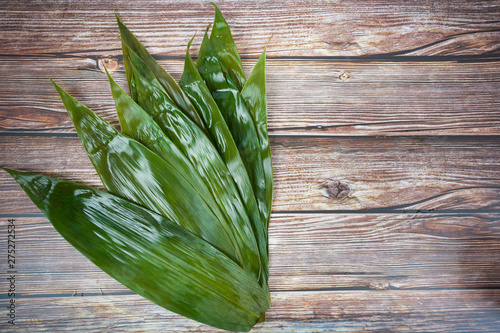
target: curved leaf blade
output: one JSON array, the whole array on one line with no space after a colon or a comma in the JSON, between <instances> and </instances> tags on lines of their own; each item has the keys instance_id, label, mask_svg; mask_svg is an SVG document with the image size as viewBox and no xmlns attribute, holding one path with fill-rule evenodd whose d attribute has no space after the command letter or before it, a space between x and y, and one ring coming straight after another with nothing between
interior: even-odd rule
<instances>
[{"instance_id":1,"label":"curved leaf blade","mask_svg":"<svg viewBox=\"0 0 500 333\"><path fill-rule=\"evenodd\" d=\"M189 50L192 40L190 40L186 53L184 69L182 76L179 82L180 85L200 114L219 153L227 167L237 187L247 214L251 220L254 226L261 224L260 216L251 183L240 155L230 131L219 109L208 88L205 84L189 54ZM259 241L259 251L261 255L261 261L264 270L263 285L267 284L268 259L267 248L264 246L266 242Z\"/></svg>"},{"instance_id":2,"label":"curved leaf blade","mask_svg":"<svg viewBox=\"0 0 500 333\"><path fill-rule=\"evenodd\" d=\"M240 92L246 81L245 75L238 50L231 33L230 28L217 6L213 2L211 3L215 8L215 16L212 31L210 37L210 41L212 46L220 61L227 70L229 75Z\"/></svg>"},{"instance_id":3,"label":"curved leaf blade","mask_svg":"<svg viewBox=\"0 0 500 333\"><path fill-rule=\"evenodd\" d=\"M273 185L272 163L267 126L267 107L266 84L265 72L266 56L266 48L259 58L240 94L244 100L253 119L259 139L263 165L265 182L265 195L264 193L266 208L266 230L267 230L272 207Z\"/></svg>"},{"instance_id":4,"label":"curved leaf blade","mask_svg":"<svg viewBox=\"0 0 500 333\"><path fill-rule=\"evenodd\" d=\"M130 49L137 53L151 69L174 103L198 126L206 133L206 130L196 110L182 90L171 76L156 61L130 30L126 26L118 15L115 13L119 28L122 42Z\"/></svg>"},{"instance_id":5,"label":"curved leaf blade","mask_svg":"<svg viewBox=\"0 0 500 333\"><path fill-rule=\"evenodd\" d=\"M254 123L242 98L240 93L229 77L227 77L224 67L218 60L206 32L200 49L196 66L201 76L204 80L219 108L231 132L250 179L257 202L259 211L261 216L261 220L259 224L255 226L260 248L267 248L267 240L265 227L267 218L267 207L265 195L265 179L260 150L260 145Z\"/></svg>"},{"instance_id":6,"label":"curved leaf blade","mask_svg":"<svg viewBox=\"0 0 500 333\"><path fill-rule=\"evenodd\" d=\"M90 159L107 190L112 193L132 201L166 217L209 242L237 262L238 257L225 225L221 223L195 189L169 164L138 142L121 134L115 129L85 106L77 101L56 84L53 83L70 115L82 143Z\"/></svg>"},{"instance_id":7,"label":"curved leaf blade","mask_svg":"<svg viewBox=\"0 0 500 333\"><path fill-rule=\"evenodd\" d=\"M140 142L160 157L184 178L191 187L194 192L195 190L221 222L225 218L209 190L202 179L189 161L146 112L127 95L118 85L108 73L108 76L119 120L122 133ZM226 229L227 234L231 232L228 227ZM223 227L228 223L223 223Z\"/></svg>"},{"instance_id":8,"label":"curved leaf blade","mask_svg":"<svg viewBox=\"0 0 500 333\"><path fill-rule=\"evenodd\" d=\"M268 308L269 304L263 291L255 281L234 262L208 243L162 216L114 195L80 184L49 177L4 169L10 173L37 206L47 217L59 233L73 246L105 272L136 293L167 309L187 317L212 326L231 331L249 331L256 322L260 314Z\"/></svg>"},{"instance_id":9,"label":"curved leaf blade","mask_svg":"<svg viewBox=\"0 0 500 333\"><path fill-rule=\"evenodd\" d=\"M158 85L153 74L144 62L130 51L132 67L136 79L139 104L147 112L191 163L205 183L219 207L226 217L227 225L233 240L233 245L237 250L239 262L243 264L247 271L252 272L258 279L261 269L260 258L258 245L251 225L232 178L225 164L207 136L168 100L162 90L158 89Z\"/></svg>"}]
</instances>

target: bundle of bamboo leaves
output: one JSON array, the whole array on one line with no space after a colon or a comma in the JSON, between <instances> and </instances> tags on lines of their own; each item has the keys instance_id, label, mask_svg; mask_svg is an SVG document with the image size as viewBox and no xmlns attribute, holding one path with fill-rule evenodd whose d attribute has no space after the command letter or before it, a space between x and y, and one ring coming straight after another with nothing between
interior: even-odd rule
<instances>
[{"instance_id":1,"label":"bundle of bamboo leaves","mask_svg":"<svg viewBox=\"0 0 500 333\"><path fill-rule=\"evenodd\" d=\"M196 63L190 58L188 43L183 74L178 84L153 58L117 15L124 61L130 96L119 87L108 73L111 89L121 128L121 133L53 82L73 122L79 137L107 192L72 182L40 175L6 169L64 238L105 272L136 293L174 312L212 326L232 331L248 331L258 322L263 321L270 302L268 283L268 228L272 197L272 169L267 127L265 72L265 49L247 80L228 24L215 6L215 18L210 36L205 32Z\"/></svg>"}]
</instances>

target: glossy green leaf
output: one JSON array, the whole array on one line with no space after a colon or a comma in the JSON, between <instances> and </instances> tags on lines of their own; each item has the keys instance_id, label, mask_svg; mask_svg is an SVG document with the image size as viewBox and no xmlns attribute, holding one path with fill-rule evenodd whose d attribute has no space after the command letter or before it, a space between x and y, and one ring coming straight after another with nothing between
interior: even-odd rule
<instances>
[{"instance_id":1,"label":"glossy green leaf","mask_svg":"<svg viewBox=\"0 0 500 333\"><path fill-rule=\"evenodd\" d=\"M126 26L117 14L115 14L120 31L122 43L123 43L130 49L137 53L153 72L168 94L170 99L198 126L206 133L206 130L196 110L182 90L171 76L162 68L145 48ZM131 96L135 99L134 94Z\"/></svg>"},{"instance_id":2,"label":"glossy green leaf","mask_svg":"<svg viewBox=\"0 0 500 333\"><path fill-rule=\"evenodd\" d=\"M223 16L221 12L213 2L212 4L215 8L215 17L212 30L210 37L210 41L212 46L220 61L227 70L229 75L238 89L241 90L246 81L245 75L238 50L231 33L230 28Z\"/></svg>"},{"instance_id":3,"label":"glossy green leaf","mask_svg":"<svg viewBox=\"0 0 500 333\"><path fill-rule=\"evenodd\" d=\"M243 253L244 244L240 244L241 239L233 237L234 232L231 218L238 218L239 216L231 216L222 212L219 206L220 198L215 198L205 183L191 163L165 134L162 130L145 111L128 96L116 83L108 74L121 128L123 133L139 141L149 148L173 167L188 182L204 201L222 223L237 253L239 262L243 262L247 259ZM143 96L140 90L139 95ZM136 61L141 60L137 57Z\"/></svg>"},{"instance_id":4,"label":"glossy green leaf","mask_svg":"<svg viewBox=\"0 0 500 333\"><path fill-rule=\"evenodd\" d=\"M260 148L264 170L265 184L266 214L267 214L266 229L267 229L271 212L273 188L272 162L267 127L267 108L266 85L265 71L266 57L266 50L264 50L257 62L241 92L241 95L246 104L255 124L260 144Z\"/></svg>"},{"instance_id":5,"label":"glossy green leaf","mask_svg":"<svg viewBox=\"0 0 500 333\"><path fill-rule=\"evenodd\" d=\"M113 97L115 104L122 133L140 142L163 159L169 164L183 177L187 180L190 185L198 191L210 207L214 206L214 202L212 196L204 182L188 160L169 138L165 135L161 129L147 113L126 94L108 74Z\"/></svg>"},{"instance_id":6,"label":"glossy green leaf","mask_svg":"<svg viewBox=\"0 0 500 333\"><path fill-rule=\"evenodd\" d=\"M261 273L260 253L254 232L229 171L215 148L207 136L182 113L171 101L167 99L163 91L159 88L153 73L143 61L131 51L130 53L132 66L136 80L139 105L151 116L177 147L189 160L206 184L221 210L226 216L227 226L231 231L238 254L239 261L244 264L244 268L253 273L258 277Z\"/></svg>"},{"instance_id":7,"label":"glossy green leaf","mask_svg":"<svg viewBox=\"0 0 500 333\"><path fill-rule=\"evenodd\" d=\"M116 83L108 73L108 76L119 120L122 133L140 142L164 160L186 180L189 184L200 196L210 208L220 221L226 218L222 213L209 190L196 170L194 169L189 161L146 112L127 95ZM229 223L225 220L225 224ZM235 243L234 247L238 247Z\"/></svg>"},{"instance_id":8,"label":"glossy green leaf","mask_svg":"<svg viewBox=\"0 0 500 333\"><path fill-rule=\"evenodd\" d=\"M234 260L238 262L238 254L231 240L231 234L224 223L218 219L210 208L197 192L178 171L160 157L138 142L120 133L88 108L77 101L55 83L54 84L73 122L79 137L90 159L101 179L106 189L110 192L132 201L167 217L171 220L211 243Z\"/></svg>"},{"instance_id":9,"label":"glossy green leaf","mask_svg":"<svg viewBox=\"0 0 500 333\"><path fill-rule=\"evenodd\" d=\"M227 125L219 109L208 88L205 84L189 54L189 50L192 40L188 44L185 60L184 71L179 82L180 85L198 111L203 120L208 131L219 153L226 165L237 187L246 211L252 222L254 230L262 223L250 181L241 157ZM259 242L261 257L261 261L264 267L264 285L267 281L268 261L267 249L265 245L268 242L264 239Z\"/></svg>"},{"instance_id":10,"label":"glossy green leaf","mask_svg":"<svg viewBox=\"0 0 500 333\"><path fill-rule=\"evenodd\" d=\"M267 240L265 227L267 219L267 210L265 180L259 141L253 120L248 111L245 103L240 93L230 78L226 74L224 67L220 62L211 45L210 41L206 32L200 49L196 66L201 76L204 80L219 108L230 130L244 164L253 188L261 217L261 223L255 227L259 242L265 242L260 246L267 246Z\"/></svg>"},{"instance_id":11,"label":"glossy green leaf","mask_svg":"<svg viewBox=\"0 0 500 333\"><path fill-rule=\"evenodd\" d=\"M25 173L6 169L14 178L37 206L47 217L59 233L72 245L101 269L131 290L165 308L187 317L212 326L231 331L249 331L259 317L269 306L265 293L253 279L229 258L208 243L162 216L114 195L87 186L40 175Z\"/></svg>"},{"instance_id":12,"label":"glossy green leaf","mask_svg":"<svg viewBox=\"0 0 500 333\"><path fill-rule=\"evenodd\" d=\"M130 92L131 98L135 101L137 101L136 89L135 84L135 80L132 73L130 61L129 50L125 43L121 40L122 48L123 61L126 74L127 81Z\"/></svg>"}]
</instances>

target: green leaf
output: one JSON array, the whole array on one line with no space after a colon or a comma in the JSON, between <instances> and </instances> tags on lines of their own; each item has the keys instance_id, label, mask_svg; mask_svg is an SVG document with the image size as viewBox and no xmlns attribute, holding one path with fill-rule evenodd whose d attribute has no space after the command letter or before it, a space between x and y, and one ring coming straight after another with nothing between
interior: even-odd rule
<instances>
[{"instance_id":1,"label":"green leaf","mask_svg":"<svg viewBox=\"0 0 500 333\"><path fill-rule=\"evenodd\" d=\"M107 72L122 132L122 133L140 142L164 160L186 180L189 184L200 196L210 208L219 220L223 220L225 217L218 207L211 193L198 173L192 166L190 162L167 136L163 132L150 116L121 89Z\"/></svg>"},{"instance_id":2,"label":"green leaf","mask_svg":"<svg viewBox=\"0 0 500 333\"><path fill-rule=\"evenodd\" d=\"M137 53L154 73L160 83L164 88L173 102L198 126L206 133L206 130L196 110L182 90L175 81L156 61L139 41L125 25L118 15L115 13L120 31L122 43L123 43L130 49ZM131 95L135 98L134 94ZM130 89L132 92L132 87Z\"/></svg>"},{"instance_id":3,"label":"green leaf","mask_svg":"<svg viewBox=\"0 0 500 333\"><path fill-rule=\"evenodd\" d=\"M212 4L215 8L215 17L212 30L210 37L210 41L212 46L220 61L227 70L229 75L238 89L241 90L244 85L246 80L239 53L231 33L230 28L217 6L212 1Z\"/></svg>"},{"instance_id":4,"label":"green leaf","mask_svg":"<svg viewBox=\"0 0 500 333\"><path fill-rule=\"evenodd\" d=\"M153 74L144 62L131 51L130 53L132 68L136 81L139 104L154 120L178 148L189 160L204 181L221 210L225 215L228 229L230 229L234 242L233 244L237 250L239 261L247 271L252 272L258 278L261 271L260 254L257 241L251 225L232 178L220 155L206 135L167 99L163 91L158 88L158 84Z\"/></svg>"},{"instance_id":5,"label":"green leaf","mask_svg":"<svg viewBox=\"0 0 500 333\"><path fill-rule=\"evenodd\" d=\"M219 61L214 51L208 38L206 31L199 53L198 59L196 65L201 76L204 80L219 108L230 130L242 159L251 182L258 206L261 217L261 222L256 226L256 232L260 247L267 247L267 232L265 227L267 219L266 186L259 141L253 120L248 111L244 101L235 85L227 75L223 65Z\"/></svg>"},{"instance_id":6,"label":"green leaf","mask_svg":"<svg viewBox=\"0 0 500 333\"><path fill-rule=\"evenodd\" d=\"M263 165L264 169L265 185L266 212L267 216L266 225L267 229L271 212L273 189L273 183L272 164L270 148L267 127L267 108L266 85L265 71L266 57L266 48L257 62L241 92L241 95L245 102L256 126L257 134L259 139Z\"/></svg>"},{"instance_id":7,"label":"green leaf","mask_svg":"<svg viewBox=\"0 0 500 333\"><path fill-rule=\"evenodd\" d=\"M190 185L198 191L200 195L207 203L211 208L215 203L206 185L189 161L147 113L137 104L122 90L108 73L108 76L119 120L122 133L140 142L168 163L183 177L187 180Z\"/></svg>"},{"instance_id":8,"label":"green leaf","mask_svg":"<svg viewBox=\"0 0 500 333\"><path fill-rule=\"evenodd\" d=\"M129 50L125 43L121 41L124 66L126 74L127 81L131 96L134 101L137 101L137 96L135 84L135 80L132 73L130 61Z\"/></svg>"},{"instance_id":9,"label":"green leaf","mask_svg":"<svg viewBox=\"0 0 500 333\"><path fill-rule=\"evenodd\" d=\"M184 71L179 82L180 85L200 114L212 139L219 153L227 167L237 187L247 213L252 222L254 230L261 222L260 216L251 183L240 155L229 129L218 107L209 90L205 84L189 54L189 48L193 39L190 40L186 53ZM267 283L268 260L267 249L264 245L268 242L264 239L258 242L261 255L261 260L265 273L263 284Z\"/></svg>"},{"instance_id":10,"label":"green leaf","mask_svg":"<svg viewBox=\"0 0 500 333\"><path fill-rule=\"evenodd\" d=\"M242 218L237 214L228 214L220 210L219 203L228 203L223 201L218 196L216 199L196 170L189 161L146 112L129 97L116 83L108 74L117 111L123 133L139 141L149 148L173 167L179 174L183 176L186 180L212 210L222 224L230 238L233 246L236 250L239 262L244 264L244 260L248 259L243 253L245 245L239 243L240 239L233 237L233 234L238 232L231 223L238 223L230 218ZM142 100L144 96L142 89L138 89L138 93ZM134 61L141 61L131 50ZM139 88L142 88L141 78L139 76ZM257 268L254 274L258 274L259 270ZM243 219L247 218L244 214ZM232 209L230 213L235 212ZM249 269L253 267L248 266Z\"/></svg>"},{"instance_id":11,"label":"green leaf","mask_svg":"<svg viewBox=\"0 0 500 333\"><path fill-rule=\"evenodd\" d=\"M231 241L231 235L224 224L218 219L193 187L168 163L140 143L123 135L85 106L77 101L56 84L53 83L61 98L73 122L79 137L90 159L107 190L112 193L132 201L167 217L171 220L211 243L234 260L238 260L237 252Z\"/></svg>"},{"instance_id":12,"label":"green leaf","mask_svg":"<svg viewBox=\"0 0 500 333\"><path fill-rule=\"evenodd\" d=\"M249 331L259 317L269 306L265 293L254 280L229 258L208 243L162 216L116 196L87 186L45 176L4 169L10 173L37 206L47 217L56 229L65 239L85 256L105 272L136 293L171 311L212 326L231 331Z\"/></svg>"}]
</instances>

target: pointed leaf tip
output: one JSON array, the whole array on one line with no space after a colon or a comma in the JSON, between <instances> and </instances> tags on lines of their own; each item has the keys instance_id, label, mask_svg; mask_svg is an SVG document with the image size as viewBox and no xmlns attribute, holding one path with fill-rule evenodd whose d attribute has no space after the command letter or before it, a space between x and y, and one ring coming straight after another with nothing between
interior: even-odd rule
<instances>
[{"instance_id":1,"label":"pointed leaf tip","mask_svg":"<svg viewBox=\"0 0 500 333\"><path fill-rule=\"evenodd\" d=\"M107 78L108 76L108 81L109 81L112 92L112 94L115 87L116 85L117 87L117 84L113 78L112 77L106 69Z\"/></svg>"},{"instance_id":2,"label":"pointed leaf tip","mask_svg":"<svg viewBox=\"0 0 500 333\"><path fill-rule=\"evenodd\" d=\"M10 174L11 176L15 173L17 173L17 171L7 168L3 167L0 167L2 169L6 172Z\"/></svg>"},{"instance_id":3,"label":"pointed leaf tip","mask_svg":"<svg viewBox=\"0 0 500 333\"><path fill-rule=\"evenodd\" d=\"M123 90L116 82L106 68L105 66L105 69L110 85L113 96L114 97L116 89L117 90Z\"/></svg>"},{"instance_id":4,"label":"pointed leaf tip","mask_svg":"<svg viewBox=\"0 0 500 333\"><path fill-rule=\"evenodd\" d=\"M45 205L44 201L47 196L50 192L53 185L49 177L31 173L14 170L6 168L1 168L5 171L8 172L29 197L37 207L41 209Z\"/></svg>"},{"instance_id":5,"label":"pointed leaf tip","mask_svg":"<svg viewBox=\"0 0 500 333\"><path fill-rule=\"evenodd\" d=\"M30 173L16 170L11 169L3 167L0 168L2 169L11 175L19 184L20 185L22 185L20 181L20 178L24 177L22 176L27 176L31 175Z\"/></svg>"},{"instance_id":6,"label":"pointed leaf tip","mask_svg":"<svg viewBox=\"0 0 500 333\"><path fill-rule=\"evenodd\" d=\"M214 2L212 2L210 3L214 6L215 10L215 16L221 18L225 23L225 20L223 16L221 11L220 10Z\"/></svg>"},{"instance_id":7,"label":"pointed leaf tip","mask_svg":"<svg viewBox=\"0 0 500 333\"><path fill-rule=\"evenodd\" d=\"M193 36L188 43L187 48L188 52L193 41L196 36L196 34L194 35Z\"/></svg>"},{"instance_id":8,"label":"pointed leaf tip","mask_svg":"<svg viewBox=\"0 0 500 333\"><path fill-rule=\"evenodd\" d=\"M272 34L269 38L268 42L267 43L264 51L265 51L270 43L272 38L273 38L273 36Z\"/></svg>"},{"instance_id":9,"label":"pointed leaf tip","mask_svg":"<svg viewBox=\"0 0 500 333\"><path fill-rule=\"evenodd\" d=\"M104 64L103 68L104 66L105 72L110 80L111 79L112 79L109 72L108 71L106 66Z\"/></svg>"},{"instance_id":10,"label":"pointed leaf tip","mask_svg":"<svg viewBox=\"0 0 500 333\"><path fill-rule=\"evenodd\" d=\"M246 79L244 71L242 67L240 56L233 38L228 24L218 7L214 5L215 9L215 18L214 18L212 31L210 37L210 41L214 50L222 65L224 66L232 80L240 91L245 83Z\"/></svg>"},{"instance_id":11,"label":"pointed leaf tip","mask_svg":"<svg viewBox=\"0 0 500 333\"><path fill-rule=\"evenodd\" d=\"M55 81L50 78L49 79L58 93L60 94L58 95L61 95L61 91L63 91L64 93L64 91Z\"/></svg>"},{"instance_id":12,"label":"pointed leaf tip","mask_svg":"<svg viewBox=\"0 0 500 333\"><path fill-rule=\"evenodd\" d=\"M185 68L189 62L192 62L192 59L189 52L190 50L191 45L196 35L194 35L190 40L187 45L185 60ZM183 76L185 76L185 73L183 73ZM181 79L182 81L182 78Z\"/></svg>"},{"instance_id":13,"label":"pointed leaf tip","mask_svg":"<svg viewBox=\"0 0 500 333\"><path fill-rule=\"evenodd\" d=\"M114 9L113 7L114 15L115 13L115 18L116 18L119 25L121 25L119 24L123 25L123 21L122 20L119 16L118 14Z\"/></svg>"}]
</instances>

